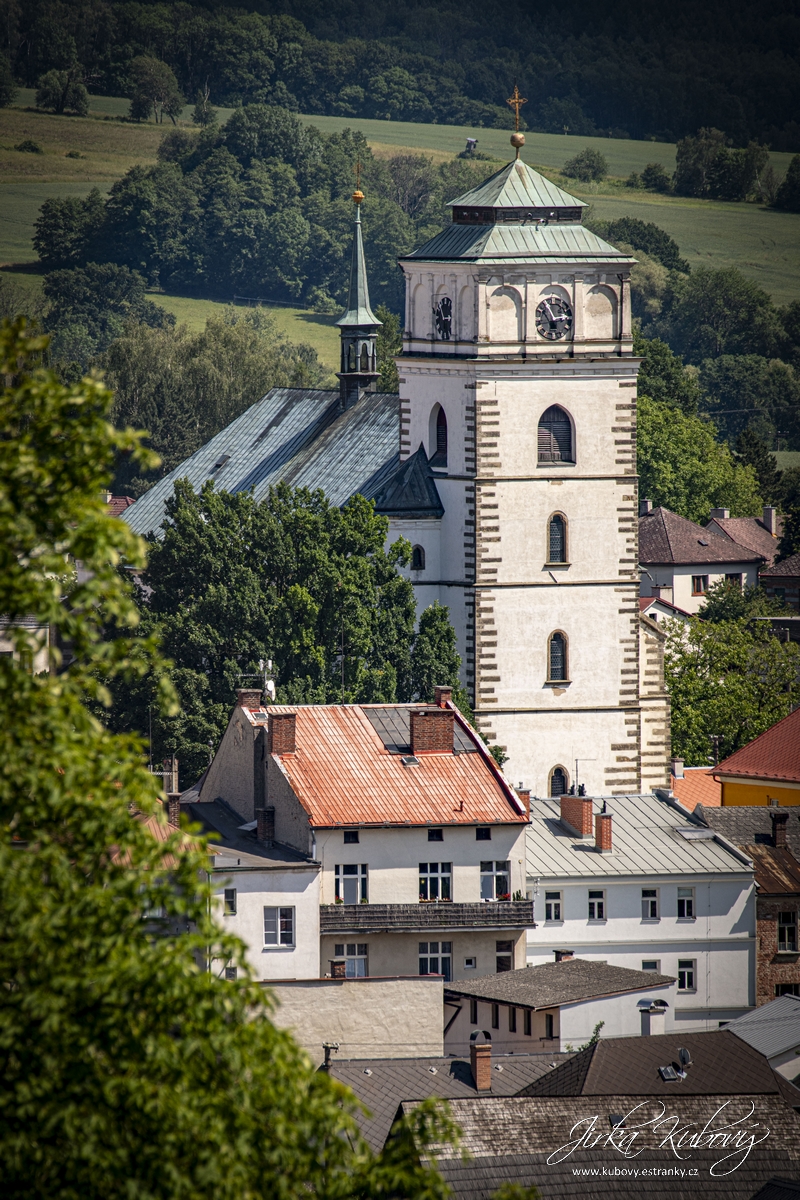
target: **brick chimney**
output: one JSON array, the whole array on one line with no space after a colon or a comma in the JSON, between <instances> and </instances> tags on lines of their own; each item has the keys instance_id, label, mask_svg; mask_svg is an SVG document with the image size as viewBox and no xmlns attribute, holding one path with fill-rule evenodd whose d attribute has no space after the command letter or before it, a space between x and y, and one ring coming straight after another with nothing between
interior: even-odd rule
<instances>
[{"instance_id":1,"label":"brick chimney","mask_svg":"<svg viewBox=\"0 0 800 1200\"><path fill-rule=\"evenodd\" d=\"M296 753L296 713L271 713L269 719L270 753L277 755Z\"/></svg>"},{"instance_id":2,"label":"brick chimney","mask_svg":"<svg viewBox=\"0 0 800 1200\"><path fill-rule=\"evenodd\" d=\"M788 811L778 811L770 813L772 824L772 833L773 845L777 848L787 848L787 827L789 816Z\"/></svg>"},{"instance_id":3,"label":"brick chimney","mask_svg":"<svg viewBox=\"0 0 800 1200\"><path fill-rule=\"evenodd\" d=\"M554 949L555 962L557 963L574 958L574 951L562 949Z\"/></svg>"},{"instance_id":4,"label":"brick chimney","mask_svg":"<svg viewBox=\"0 0 800 1200\"><path fill-rule=\"evenodd\" d=\"M267 806L256 810L256 819L257 825L256 834L258 842L262 843L268 848L273 846L275 838L275 811L274 806Z\"/></svg>"},{"instance_id":5,"label":"brick chimney","mask_svg":"<svg viewBox=\"0 0 800 1200\"><path fill-rule=\"evenodd\" d=\"M179 827L180 823L180 793L169 793L167 798L168 822L170 826Z\"/></svg>"},{"instance_id":6,"label":"brick chimney","mask_svg":"<svg viewBox=\"0 0 800 1200\"><path fill-rule=\"evenodd\" d=\"M260 689L253 689L243 688L237 690L237 705L242 708L255 709L261 707L262 693Z\"/></svg>"},{"instance_id":7,"label":"brick chimney","mask_svg":"<svg viewBox=\"0 0 800 1200\"><path fill-rule=\"evenodd\" d=\"M583 797L563 794L560 798L560 821L579 837L591 837L593 832L592 825L593 805L590 797Z\"/></svg>"},{"instance_id":8,"label":"brick chimney","mask_svg":"<svg viewBox=\"0 0 800 1200\"><path fill-rule=\"evenodd\" d=\"M595 841L596 849L602 853L612 853L612 814L604 811L596 815L595 820Z\"/></svg>"},{"instance_id":9,"label":"brick chimney","mask_svg":"<svg viewBox=\"0 0 800 1200\"><path fill-rule=\"evenodd\" d=\"M415 756L422 754L452 754L454 746L454 712L450 709L438 709L433 711L412 712L410 720L411 734L411 754Z\"/></svg>"},{"instance_id":10,"label":"brick chimney","mask_svg":"<svg viewBox=\"0 0 800 1200\"><path fill-rule=\"evenodd\" d=\"M434 692L434 704L440 708L445 708L448 703L452 701L452 688L443 686L436 686Z\"/></svg>"},{"instance_id":11,"label":"brick chimney","mask_svg":"<svg viewBox=\"0 0 800 1200\"><path fill-rule=\"evenodd\" d=\"M470 1060L473 1078L477 1093L483 1093L492 1092L491 1061L491 1035L486 1031L481 1032L477 1031L471 1035L470 1044Z\"/></svg>"},{"instance_id":12,"label":"brick chimney","mask_svg":"<svg viewBox=\"0 0 800 1200\"><path fill-rule=\"evenodd\" d=\"M639 515L642 516L647 515L652 512L653 507L651 499L641 499L639 503Z\"/></svg>"},{"instance_id":13,"label":"brick chimney","mask_svg":"<svg viewBox=\"0 0 800 1200\"><path fill-rule=\"evenodd\" d=\"M649 1007L640 1009L641 1019L641 1036L652 1036L663 1035L665 1032L665 1010L664 1006L656 1003L651 1003Z\"/></svg>"},{"instance_id":14,"label":"brick chimney","mask_svg":"<svg viewBox=\"0 0 800 1200\"><path fill-rule=\"evenodd\" d=\"M777 512L775 507L767 506L763 506L762 523L764 526L773 537L777 537Z\"/></svg>"},{"instance_id":15,"label":"brick chimney","mask_svg":"<svg viewBox=\"0 0 800 1200\"><path fill-rule=\"evenodd\" d=\"M521 787L517 789L517 794L523 805L527 816L530 816L530 804L531 788L523 788Z\"/></svg>"}]
</instances>

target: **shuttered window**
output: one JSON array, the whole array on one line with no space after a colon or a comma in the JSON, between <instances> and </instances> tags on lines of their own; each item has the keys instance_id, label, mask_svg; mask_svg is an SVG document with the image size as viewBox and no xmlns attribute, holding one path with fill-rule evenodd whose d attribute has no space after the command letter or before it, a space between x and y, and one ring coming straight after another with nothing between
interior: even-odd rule
<instances>
[{"instance_id":1,"label":"shuttered window","mask_svg":"<svg viewBox=\"0 0 800 1200\"><path fill-rule=\"evenodd\" d=\"M565 411L558 406L554 405L547 409L541 417L538 428L538 459L539 463L556 462L573 462L572 430L570 421Z\"/></svg>"}]
</instances>

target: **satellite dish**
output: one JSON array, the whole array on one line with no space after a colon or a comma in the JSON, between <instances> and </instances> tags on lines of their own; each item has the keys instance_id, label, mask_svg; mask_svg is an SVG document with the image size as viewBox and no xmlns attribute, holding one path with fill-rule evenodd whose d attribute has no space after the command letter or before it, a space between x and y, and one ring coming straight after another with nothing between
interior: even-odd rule
<instances>
[{"instance_id":1,"label":"satellite dish","mask_svg":"<svg viewBox=\"0 0 800 1200\"><path fill-rule=\"evenodd\" d=\"M685 1069L690 1065L692 1065L691 1053L686 1048L680 1048L678 1051L678 1057L682 1067Z\"/></svg>"}]
</instances>

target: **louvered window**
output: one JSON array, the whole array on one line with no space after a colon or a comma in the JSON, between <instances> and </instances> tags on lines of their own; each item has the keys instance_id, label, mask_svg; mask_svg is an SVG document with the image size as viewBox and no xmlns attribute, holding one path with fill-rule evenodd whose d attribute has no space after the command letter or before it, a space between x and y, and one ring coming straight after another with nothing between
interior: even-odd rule
<instances>
[{"instance_id":1,"label":"louvered window","mask_svg":"<svg viewBox=\"0 0 800 1200\"><path fill-rule=\"evenodd\" d=\"M540 419L538 430L538 459L539 463L556 462L574 462L571 423L565 411L558 406L554 405L547 409Z\"/></svg>"},{"instance_id":2,"label":"louvered window","mask_svg":"<svg viewBox=\"0 0 800 1200\"><path fill-rule=\"evenodd\" d=\"M448 442L447 419L443 409L439 407L436 419L436 450L434 455L431 460L431 465L441 467L447 465Z\"/></svg>"},{"instance_id":3,"label":"louvered window","mask_svg":"<svg viewBox=\"0 0 800 1200\"><path fill-rule=\"evenodd\" d=\"M553 769L550 780L550 797L558 797L565 794L568 790L566 773L562 767L557 767Z\"/></svg>"},{"instance_id":4,"label":"louvered window","mask_svg":"<svg viewBox=\"0 0 800 1200\"><path fill-rule=\"evenodd\" d=\"M566 553L566 523L562 515L556 514L550 518L549 527L549 563L563 563L567 562Z\"/></svg>"}]
</instances>

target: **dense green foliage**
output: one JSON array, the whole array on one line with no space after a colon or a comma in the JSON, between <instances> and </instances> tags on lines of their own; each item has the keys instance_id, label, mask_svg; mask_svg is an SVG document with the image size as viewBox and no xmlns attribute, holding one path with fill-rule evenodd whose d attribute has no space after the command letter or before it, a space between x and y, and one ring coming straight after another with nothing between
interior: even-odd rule
<instances>
[{"instance_id":1,"label":"dense green foliage","mask_svg":"<svg viewBox=\"0 0 800 1200\"><path fill-rule=\"evenodd\" d=\"M761 194L760 179L769 162L768 148L752 141L745 149L732 149L723 131L713 128L701 128L696 136L687 136L677 143L674 190L681 195L727 200L743 200L753 193Z\"/></svg>"},{"instance_id":2,"label":"dense green foliage","mask_svg":"<svg viewBox=\"0 0 800 1200\"><path fill-rule=\"evenodd\" d=\"M586 182L603 180L608 174L608 164L606 159L600 152L593 148L587 147L565 163L561 171L567 177Z\"/></svg>"},{"instance_id":3,"label":"dense green foliage","mask_svg":"<svg viewBox=\"0 0 800 1200\"><path fill-rule=\"evenodd\" d=\"M614 244L621 242L632 246L635 250L644 252L668 269L688 274L690 270L688 262L681 257L678 244L667 233L652 222L645 222L636 218L624 217L608 221L592 220L585 222L595 233Z\"/></svg>"},{"instance_id":4,"label":"dense green foliage","mask_svg":"<svg viewBox=\"0 0 800 1200\"><path fill-rule=\"evenodd\" d=\"M800 445L800 381L793 367L782 361L755 355L724 355L704 362L699 373L699 384L705 394L704 409L710 414L721 434L732 443L748 428L765 442L772 442L777 429L790 445Z\"/></svg>"},{"instance_id":5,"label":"dense green foliage","mask_svg":"<svg viewBox=\"0 0 800 1200\"><path fill-rule=\"evenodd\" d=\"M779 558L784 559L800 553L800 469L796 468L783 472L780 488L780 501L785 513L783 530L779 547Z\"/></svg>"},{"instance_id":6,"label":"dense green foliage","mask_svg":"<svg viewBox=\"0 0 800 1200\"><path fill-rule=\"evenodd\" d=\"M786 175L778 187L774 201L775 207L792 212L800 212L800 155L795 155L790 162Z\"/></svg>"},{"instance_id":7,"label":"dense green foliage","mask_svg":"<svg viewBox=\"0 0 800 1200\"><path fill-rule=\"evenodd\" d=\"M791 613L781 601L771 597L760 586L742 587L738 581L720 579L709 588L698 615L702 620L717 623L728 621L737 621L744 618L761 617Z\"/></svg>"},{"instance_id":8,"label":"dense green foliage","mask_svg":"<svg viewBox=\"0 0 800 1200\"><path fill-rule=\"evenodd\" d=\"M89 96L81 77L80 68L73 67L67 70L52 69L44 74L38 82L35 106L61 114L67 111L79 116L87 116L89 105Z\"/></svg>"},{"instance_id":9,"label":"dense green foliage","mask_svg":"<svg viewBox=\"0 0 800 1200\"><path fill-rule=\"evenodd\" d=\"M8 60L4 55L0 54L0 107L4 107L10 105L17 94L17 90L12 70Z\"/></svg>"},{"instance_id":10,"label":"dense green foliage","mask_svg":"<svg viewBox=\"0 0 800 1200\"><path fill-rule=\"evenodd\" d=\"M775 505L781 503L784 494L782 485L783 473L777 469L776 461L766 445L751 428L747 428L738 436L735 446L735 454L737 461L752 468L758 484L759 492L766 505Z\"/></svg>"},{"instance_id":11,"label":"dense green foliage","mask_svg":"<svg viewBox=\"0 0 800 1200\"><path fill-rule=\"evenodd\" d=\"M184 107L185 101L173 72L167 64L149 55L140 55L133 59L129 69L130 91L130 115L134 120L146 119L152 115L155 123L163 123L164 115L169 116L173 123Z\"/></svg>"}]
</instances>

